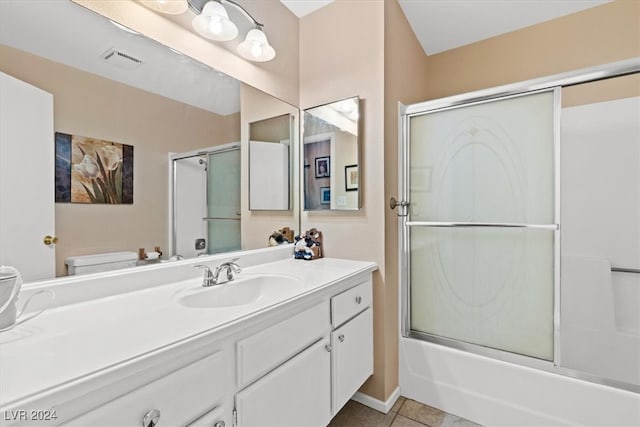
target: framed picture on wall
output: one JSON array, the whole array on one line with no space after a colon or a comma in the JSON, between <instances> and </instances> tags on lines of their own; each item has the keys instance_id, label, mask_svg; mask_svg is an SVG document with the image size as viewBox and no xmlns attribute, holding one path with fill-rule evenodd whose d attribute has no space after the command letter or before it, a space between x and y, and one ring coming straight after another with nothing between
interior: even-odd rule
<instances>
[{"instance_id":1,"label":"framed picture on wall","mask_svg":"<svg viewBox=\"0 0 640 427\"><path fill-rule=\"evenodd\" d=\"M330 187L320 187L320 204L330 204L331 199L330 192Z\"/></svg>"},{"instance_id":2,"label":"framed picture on wall","mask_svg":"<svg viewBox=\"0 0 640 427\"><path fill-rule=\"evenodd\" d=\"M323 178L330 177L330 156L324 157L315 157L315 178Z\"/></svg>"},{"instance_id":3,"label":"framed picture on wall","mask_svg":"<svg viewBox=\"0 0 640 427\"><path fill-rule=\"evenodd\" d=\"M345 166L345 191L358 191L358 164L353 165L349 165Z\"/></svg>"}]
</instances>

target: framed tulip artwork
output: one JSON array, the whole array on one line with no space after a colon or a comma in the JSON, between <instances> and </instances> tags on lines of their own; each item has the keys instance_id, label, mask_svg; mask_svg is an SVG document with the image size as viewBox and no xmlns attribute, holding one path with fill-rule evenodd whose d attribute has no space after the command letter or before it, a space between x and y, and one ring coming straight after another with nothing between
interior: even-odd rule
<instances>
[{"instance_id":1,"label":"framed tulip artwork","mask_svg":"<svg viewBox=\"0 0 640 427\"><path fill-rule=\"evenodd\" d=\"M55 202L61 203L133 204L133 146L86 137L59 133L55 133Z\"/></svg>"}]
</instances>

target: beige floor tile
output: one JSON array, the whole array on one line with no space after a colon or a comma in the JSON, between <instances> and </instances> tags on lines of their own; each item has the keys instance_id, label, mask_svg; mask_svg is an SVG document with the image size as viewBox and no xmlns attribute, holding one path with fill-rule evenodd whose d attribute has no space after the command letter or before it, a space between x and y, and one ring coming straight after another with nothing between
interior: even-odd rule
<instances>
[{"instance_id":1,"label":"beige floor tile","mask_svg":"<svg viewBox=\"0 0 640 427\"><path fill-rule=\"evenodd\" d=\"M481 427L480 425L465 419L446 413L440 426L441 427Z\"/></svg>"},{"instance_id":2,"label":"beige floor tile","mask_svg":"<svg viewBox=\"0 0 640 427\"><path fill-rule=\"evenodd\" d=\"M424 427L425 425L413 420L409 418L407 418L401 415L397 415L393 421L393 422L390 427Z\"/></svg>"},{"instance_id":3,"label":"beige floor tile","mask_svg":"<svg viewBox=\"0 0 640 427\"><path fill-rule=\"evenodd\" d=\"M405 402L406 398L400 396L392 407L391 412L397 413L400 409L404 402Z\"/></svg>"},{"instance_id":4,"label":"beige floor tile","mask_svg":"<svg viewBox=\"0 0 640 427\"><path fill-rule=\"evenodd\" d=\"M331 421L328 427L389 427L394 419L395 413L391 412L385 414L354 401L349 401L338 413Z\"/></svg>"},{"instance_id":5,"label":"beige floor tile","mask_svg":"<svg viewBox=\"0 0 640 427\"><path fill-rule=\"evenodd\" d=\"M439 427L443 420L445 415L443 411L420 403L410 399L406 399L406 400L400 409L399 414L403 416L427 425L431 427Z\"/></svg>"}]
</instances>

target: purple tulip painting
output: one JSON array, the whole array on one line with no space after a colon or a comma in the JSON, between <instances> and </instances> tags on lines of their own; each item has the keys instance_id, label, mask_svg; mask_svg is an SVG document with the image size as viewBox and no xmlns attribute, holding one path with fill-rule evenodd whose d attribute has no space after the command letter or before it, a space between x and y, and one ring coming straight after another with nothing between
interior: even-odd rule
<instances>
[{"instance_id":1,"label":"purple tulip painting","mask_svg":"<svg viewBox=\"0 0 640 427\"><path fill-rule=\"evenodd\" d=\"M87 203L116 204L133 204L133 147L128 145L86 137L56 133L56 202Z\"/></svg>"}]
</instances>

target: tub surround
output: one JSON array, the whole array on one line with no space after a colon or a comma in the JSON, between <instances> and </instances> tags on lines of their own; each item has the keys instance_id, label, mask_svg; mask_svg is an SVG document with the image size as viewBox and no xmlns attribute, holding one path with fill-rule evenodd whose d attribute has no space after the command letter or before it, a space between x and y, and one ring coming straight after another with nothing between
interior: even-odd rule
<instances>
[{"instance_id":1,"label":"tub surround","mask_svg":"<svg viewBox=\"0 0 640 427\"><path fill-rule=\"evenodd\" d=\"M10 331L0 334L2 357L0 361L0 408L4 415L7 411L57 408L58 422L72 418L141 386L179 368L202 359L228 345L229 340L234 341L265 327L322 305L318 312L328 317L329 300L345 290L346 295L364 282L370 283L372 273L376 268L375 263L324 258L308 262L291 259L291 247L279 247L151 266L32 284L24 290L20 300L39 289L53 289L57 295L55 303L40 316ZM296 285L272 294L266 293L248 304L221 308L201 308L185 307L178 302L180 296L202 289L202 271L194 269L193 264L206 264L212 268L237 255L243 269L233 286L242 286L242 279L261 276L289 277L295 280ZM328 344L331 328L340 326L326 324L319 333ZM230 418L232 405L227 395L221 401L228 401L222 416ZM231 344L231 356L224 359L235 359L234 348ZM221 347L215 343L227 342Z\"/></svg>"}]
</instances>

